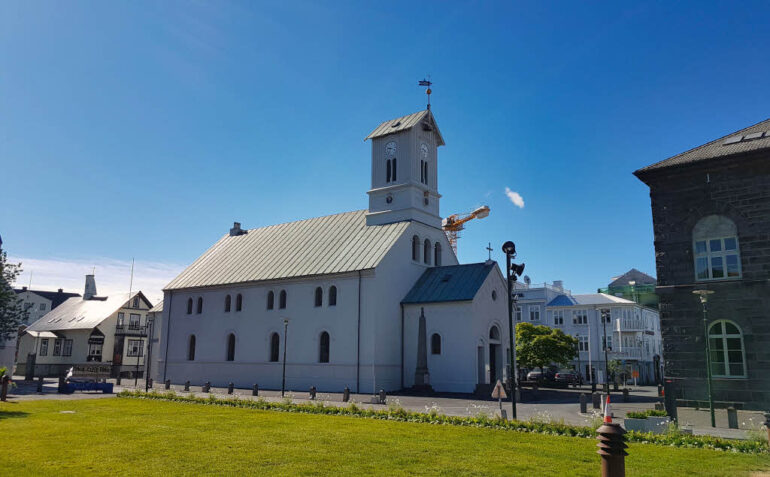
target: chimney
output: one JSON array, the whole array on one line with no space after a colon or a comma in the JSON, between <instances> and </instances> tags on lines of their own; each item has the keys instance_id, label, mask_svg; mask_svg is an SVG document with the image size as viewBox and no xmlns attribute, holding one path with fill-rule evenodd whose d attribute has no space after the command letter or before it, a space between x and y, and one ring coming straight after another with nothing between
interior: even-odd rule
<instances>
[{"instance_id":1,"label":"chimney","mask_svg":"<svg viewBox=\"0 0 770 477\"><path fill-rule=\"evenodd\" d=\"M96 290L95 279L93 274L88 274L90 275L86 275L85 286L83 297L84 300L89 300L95 296L97 292Z\"/></svg>"},{"instance_id":2,"label":"chimney","mask_svg":"<svg viewBox=\"0 0 770 477\"><path fill-rule=\"evenodd\" d=\"M561 280L555 280L553 283L553 287L560 290L563 290L563 281Z\"/></svg>"},{"instance_id":3,"label":"chimney","mask_svg":"<svg viewBox=\"0 0 770 477\"><path fill-rule=\"evenodd\" d=\"M241 229L241 223L239 222L234 222L233 226L230 230L230 236L239 236L245 233L246 233L246 231Z\"/></svg>"},{"instance_id":4,"label":"chimney","mask_svg":"<svg viewBox=\"0 0 770 477\"><path fill-rule=\"evenodd\" d=\"M59 288L57 292L57 293L61 294L63 293L63 289L61 288Z\"/></svg>"}]
</instances>

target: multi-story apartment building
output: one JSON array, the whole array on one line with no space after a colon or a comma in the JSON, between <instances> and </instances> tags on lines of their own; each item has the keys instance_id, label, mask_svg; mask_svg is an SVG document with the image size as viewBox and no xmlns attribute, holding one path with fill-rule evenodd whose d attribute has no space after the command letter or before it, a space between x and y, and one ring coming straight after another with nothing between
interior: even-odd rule
<instances>
[{"instance_id":1,"label":"multi-story apartment building","mask_svg":"<svg viewBox=\"0 0 770 477\"><path fill-rule=\"evenodd\" d=\"M607 347L607 359L620 361L625 367L638 372L638 382L642 384L653 384L660 376L661 337L658 313L656 309L643 306L630 300L601 293L594 294L574 295L563 287L562 282L557 281L552 284L529 285L517 283L515 289L518 304L515 318L516 322L526 322L562 329L565 333L578 338L578 357L570 364L588 381L604 382L605 358L605 342Z\"/></svg>"}]
</instances>

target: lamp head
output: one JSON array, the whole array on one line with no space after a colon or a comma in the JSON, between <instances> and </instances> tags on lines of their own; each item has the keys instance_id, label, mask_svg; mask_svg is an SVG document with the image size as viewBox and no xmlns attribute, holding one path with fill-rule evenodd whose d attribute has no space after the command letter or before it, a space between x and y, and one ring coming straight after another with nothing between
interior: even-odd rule
<instances>
[{"instance_id":1,"label":"lamp head","mask_svg":"<svg viewBox=\"0 0 770 477\"><path fill-rule=\"evenodd\" d=\"M516 254L516 250L514 242L510 241L508 241L503 244L502 249L505 254L515 255Z\"/></svg>"},{"instance_id":2,"label":"lamp head","mask_svg":"<svg viewBox=\"0 0 770 477\"><path fill-rule=\"evenodd\" d=\"M693 290L693 292L691 293L698 295L702 304L706 304L708 300L708 296L714 293L714 291L710 290Z\"/></svg>"}]
</instances>

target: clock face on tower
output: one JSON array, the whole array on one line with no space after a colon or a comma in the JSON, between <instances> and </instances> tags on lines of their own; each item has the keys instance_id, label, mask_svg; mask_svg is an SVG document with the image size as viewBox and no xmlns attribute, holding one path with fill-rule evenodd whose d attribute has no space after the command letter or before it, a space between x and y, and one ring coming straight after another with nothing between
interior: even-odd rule
<instances>
[{"instance_id":1,"label":"clock face on tower","mask_svg":"<svg viewBox=\"0 0 770 477\"><path fill-rule=\"evenodd\" d=\"M395 156L396 154L397 147L395 141L390 141L392 142L388 142L385 146L385 153L386 157L390 158Z\"/></svg>"},{"instance_id":2,"label":"clock face on tower","mask_svg":"<svg viewBox=\"0 0 770 477\"><path fill-rule=\"evenodd\" d=\"M428 147L425 143L421 143L420 150L421 157L423 160L427 160L428 158Z\"/></svg>"}]
</instances>

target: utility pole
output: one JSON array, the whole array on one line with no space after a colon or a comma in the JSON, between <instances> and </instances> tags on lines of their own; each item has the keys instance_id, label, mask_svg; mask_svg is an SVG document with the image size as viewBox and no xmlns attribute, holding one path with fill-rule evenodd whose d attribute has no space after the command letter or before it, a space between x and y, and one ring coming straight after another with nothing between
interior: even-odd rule
<instances>
[{"instance_id":1,"label":"utility pole","mask_svg":"<svg viewBox=\"0 0 770 477\"><path fill-rule=\"evenodd\" d=\"M515 339L513 319L513 312L516 305L516 299L513 293L513 284L516 280L518 275L523 273L525 265L512 263L512 258L516 256L515 244L511 241L508 241L503 244L502 250L506 255L506 268L508 311L509 333L509 361L510 365L509 380L509 385L511 397L512 412L511 419L517 419L516 404L516 391L518 384L518 378L516 374L515 347Z\"/></svg>"},{"instance_id":2,"label":"utility pole","mask_svg":"<svg viewBox=\"0 0 770 477\"><path fill-rule=\"evenodd\" d=\"M607 315L609 314L609 310L605 309L601 309L600 311L602 323L603 325L604 341L603 345L604 349L605 365L605 389L607 395L610 391L609 381L608 364L608 346L606 328Z\"/></svg>"}]
</instances>

